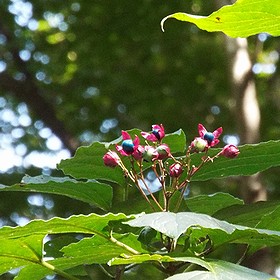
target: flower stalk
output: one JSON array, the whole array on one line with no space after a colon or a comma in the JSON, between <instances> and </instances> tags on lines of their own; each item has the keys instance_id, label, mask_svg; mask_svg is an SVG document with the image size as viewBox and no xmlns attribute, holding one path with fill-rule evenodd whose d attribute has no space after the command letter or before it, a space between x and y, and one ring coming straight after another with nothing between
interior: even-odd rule
<instances>
[{"instance_id":1,"label":"flower stalk","mask_svg":"<svg viewBox=\"0 0 280 280\"><path fill-rule=\"evenodd\" d=\"M135 134L134 139L127 131L122 131L122 142L114 147L116 151L110 150L104 155L103 160L105 165L112 168L118 167L122 169L124 176L131 182L127 184L135 185L143 197L150 206L153 211L179 211L186 194L189 190L192 178L196 173L202 169L204 165L212 162L221 156L228 158L235 158L239 155L239 151L237 147L231 144L224 145L224 148L215 155L210 157L207 152L213 147L220 143L219 137L223 130L221 126L212 132L207 131L205 127L201 124L198 125L198 136L190 144L184 156L178 158L173 155L169 146L164 143L165 135L164 125L154 124L151 132L140 132L143 139ZM174 209L170 209L171 205L170 201L176 192L181 192ZM200 163L194 165L192 162L192 154L197 153L202 154ZM160 201L154 193L161 190L163 199ZM125 164L123 160L124 156L129 158L129 165ZM153 174L154 181L149 180L149 174Z\"/></svg>"}]
</instances>

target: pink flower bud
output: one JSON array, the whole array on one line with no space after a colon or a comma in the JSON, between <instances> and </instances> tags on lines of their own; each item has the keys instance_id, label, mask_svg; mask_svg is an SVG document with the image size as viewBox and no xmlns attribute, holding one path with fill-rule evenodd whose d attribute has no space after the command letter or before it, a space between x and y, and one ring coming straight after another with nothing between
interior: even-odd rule
<instances>
[{"instance_id":1,"label":"pink flower bud","mask_svg":"<svg viewBox=\"0 0 280 280\"><path fill-rule=\"evenodd\" d=\"M170 177L176 177L176 178L180 176L182 174L183 170L182 166L180 165L182 164L177 163L173 163L169 168L169 173Z\"/></svg>"},{"instance_id":2,"label":"pink flower bud","mask_svg":"<svg viewBox=\"0 0 280 280\"><path fill-rule=\"evenodd\" d=\"M113 167L112 168L116 167L119 163L120 159L117 153L113 151L108 151L103 157L104 164L109 167Z\"/></svg>"},{"instance_id":3,"label":"pink flower bud","mask_svg":"<svg viewBox=\"0 0 280 280\"><path fill-rule=\"evenodd\" d=\"M240 152L238 148L235 145L229 144L227 145L226 145L223 149L220 154L228 158L233 158L237 157Z\"/></svg>"},{"instance_id":4,"label":"pink flower bud","mask_svg":"<svg viewBox=\"0 0 280 280\"><path fill-rule=\"evenodd\" d=\"M143 146L139 145L132 154L132 155L135 160L139 160L142 159L145 152L145 148Z\"/></svg>"},{"instance_id":5,"label":"pink flower bud","mask_svg":"<svg viewBox=\"0 0 280 280\"><path fill-rule=\"evenodd\" d=\"M144 149L145 147L145 151L143 155L144 160L148 161L148 162L156 160L158 157L158 153L154 147L150 146L145 146Z\"/></svg>"},{"instance_id":6,"label":"pink flower bud","mask_svg":"<svg viewBox=\"0 0 280 280\"><path fill-rule=\"evenodd\" d=\"M162 160L168 158L170 155L170 149L167 144L163 144L159 145L156 149L156 150L158 153L158 158L156 159Z\"/></svg>"},{"instance_id":7,"label":"pink flower bud","mask_svg":"<svg viewBox=\"0 0 280 280\"><path fill-rule=\"evenodd\" d=\"M208 144L207 140L201 138L201 137L197 137L192 141L191 146L193 150L194 148L194 151L199 152L203 152L208 149Z\"/></svg>"}]
</instances>

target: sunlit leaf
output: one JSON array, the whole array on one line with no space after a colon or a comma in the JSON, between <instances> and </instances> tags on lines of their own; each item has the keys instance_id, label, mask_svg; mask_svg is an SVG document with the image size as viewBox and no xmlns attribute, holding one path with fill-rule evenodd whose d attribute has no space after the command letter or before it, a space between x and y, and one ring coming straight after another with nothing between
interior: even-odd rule
<instances>
[{"instance_id":1,"label":"sunlit leaf","mask_svg":"<svg viewBox=\"0 0 280 280\"><path fill-rule=\"evenodd\" d=\"M65 247L61 250L65 256L57 258L48 262L49 263L57 268L57 269L64 270L80 265L95 264L106 264L110 260L119 256L122 254L129 254L123 247L119 246L114 243L99 236L94 236L89 238L85 238L80 241L76 243L71 244ZM22 269L19 274L17 280L23 280L28 279L37 280L41 279L45 276L50 274L50 271L44 267L36 267L36 271L34 271L35 267L31 265ZM118 235L120 234L115 234L114 236L117 240L122 242L140 251L140 252L144 252L140 245L140 242L137 241L137 236L130 234Z\"/></svg>"},{"instance_id":2,"label":"sunlit leaf","mask_svg":"<svg viewBox=\"0 0 280 280\"><path fill-rule=\"evenodd\" d=\"M42 242L44 235L37 234L34 231L33 234L26 237L22 237L21 239L0 239L0 275L6 272L19 267L32 264L40 265L41 260L43 251L42 248Z\"/></svg>"},{"instance_id":3,"label":"sunlit leaf","mask_svg":"<svg viewBox=\"0 0 280 280\"><path fill-rule=\"evenodd\" d=\"M237 280L235 279L242 280L271 280L275 279L271 275L247 268L242 266L227 262L218 260L204 261L204 267L210 271L196 271L181 273L167 278L166 280L199 280L203 279L208 280Z\"/></svg>"},{"instance_id":4,"label":"sunlit leaf","mask_svg":"<svg viewBox=\"0 0 280 280\"><path fill-rule=\"evenodd\" d=\"M200 29L210 32L221 31L232 37L247 37L255 34L264 32L276 36L280 36L280 2L277 0L237 0L234 4L225 6L208 16L193 15L180 12L172 14L164 18L161 23L162 29L165 21L170 18L174 18L178 20L193 23Z\"/></svg>"},{"instance_id":5,"label":"sunlit leaf","mask_svg":"<svg viewBox=\"0 0 280 280\"><path fill-rule=\"evenodd\" d=\"M188 233L198 237L208 237L211 241L214 247L217 247L226 243L238 243L249 244L258 246L262 245L275 246L280 244L280 231L276 231L246 227L228 223L228 222L219 220L207 215L203 214L188 212L174 213L166 212L145 214L127 222L126 223L134 227L144 227L148 226L176 240L189 229Z\"/></svg>"},{"instance_id":6,"label":"sunlit leaf","mask_svg":"<svg viewBox=\"0 0 280 280\"><path fill-rule=\"evenodd\" d=\"M0 240L7 239L13 239L27 236L31 235L31 236L35 233L44 235L49 234L72 233L97 234L102 235L106 237L108 233L108 229L105 229L109 222L111 221L126 220L132 217L127 216L121 213L116 214L108 213L110 214L102 215L93 214L87 215L75 215L68 218L67 219L56 217L46 221L42 220L34 220L24 226L13 227L5 226L0 229Z\"/></svg>"},{"instance_id":7,"label":"sunlit leaf","mask_svg":"<svg viewBox=\"0 0 280 280\"><path fill-rule=\"evenodd\" d=\"M109 185L95 181L89 181L85 182L79 181L66 177L53 177L40 175L35 177L25 176L20 184L16 184L12 186L1 186L0 191L32 192L36 192L54 194L62 195L85 202L98 207L105 210L109 209L111 205L112 195L112 189Z\"/></svg>"},{"instance_id":8,"label":"sunlit leaf","mask_svg":"<svg viewBox=\"0 0 280 280\"><path fill-rule=\"evenodd\" d=\"M157 213L145 214L125 223L130 224L128 225L135 227L141 227L148 226L172 238L177 239L179 238L181 234L185 233L188 228L194 226L218 229L222 230L230 234L235 230L234 226L226 222L215 219L207 215L195 213L187 212L178 213L166 212Z\"/></svg>"},{"instance_id":9,"label":"sunlit leaf","mask_svg":"<svg viewBox=\"0 0 280 280\"><path fill-rule=\"evenodd\" d=\"M104 244L109 244L110 227L108 227L109 222L116 221L127 220L129 217L123 214L112 214L102 215L93 214L85 216L85 215L72 216L67 219L59 218L57 217L47 221L39 220L32 221L25 226L11 227L6 226L0 229L0 274L18 267L26 267L20 275L29 276L29 279L41 279L39 278L30 278L31 277L28 273L33 270L28 268L30 264L32 268L36 267L36 276L47 275L48 271L41 263L43 256L43 238L48 234L74 233L93 234L100 237L99 242L103 239ZM80 258L84 259L82 255L77 255L75 260L71 263L69 258L59 258L49 262L49 263L53 265L57 263L59 269L66 269L77 266L78 260ZM73 251L77 252L78 246L73 243L74 249L65 247L66 252L70 255ZM117 252L123 253L127 250L123 249ZM112 248L109 245L110 249L107 253L112 252ZM117 246L114 247L116 252L117 250ZM135 241L129 241L131 244ZM118 253L113 254L115 257ZM102 258L101 254L98 258ZM110 257L107 257L107 262Z\"/></svg>"},{"instance_id":10,"label":"sunlit leaf","mask_svg":"<svg viewBox=\"0 0 280 280\"><path fill-rule=\"evenodd\" d=\"M246 268L242 266L227 262L218 260L210 260L191 257L174 257L159 255L153 254L155 255L142 254L144 255L127 256L123 256L123 258L117 258L113 259L108 263L111 265L117 265L135 263L142 263L150 261L162 263L163 262L184 262L198 265L205 269L209 270L207 271L203 270L203 271L198 270L190 272L180 273L165 279L172 280L187 280L185 279L194 280L237 280L270 280L275 279L271 275Z\"/></svg>"},{"instance_id":11,"label":"sunlit leaf","mask_svg":"<svg viewBox=\"0 0 280 280\"><path fill-rule=\"evenodd\" d=\"M206 163L201 170L196 173L195 174L192 179L194 181L202 181L216 178L222 178L230 176L243 176L252 175L258 172L263 171L271 167L280 166L280 141L269 141L256 144L249 144L239 147L240 153L237 158L232 159L220 157L212 162ZM192 159L194 163L198 164L202 155L200 154L193 154ZM214 149L209 151L209 155L213 156L218 153L219 149Z\"/></svg>"}]
</instances>

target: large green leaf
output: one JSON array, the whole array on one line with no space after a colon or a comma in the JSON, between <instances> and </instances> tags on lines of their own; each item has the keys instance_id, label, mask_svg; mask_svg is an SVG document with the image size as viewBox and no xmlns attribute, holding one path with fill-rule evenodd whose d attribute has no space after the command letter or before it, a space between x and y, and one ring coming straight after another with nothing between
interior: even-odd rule
<instances>
[{"instance_id":1,"label":"large green leaf","mask_svg":"<svg viewBox=\"0 0 280 280\"><path fill-rule=\"evenodd\" d=\"M253 204L247 205L234 205L227 208L221 210L215 213L214 217L227 220L229 222L257 228L264 228L268 230L280 231L280 223L279 219L280 211L279 201L262 201ZM255 244L251 244L249 253L254 252L260 248L263 247L263 243L257 243Z\"/></svg>"},{"instance_id":2,"label":"large green leaf","mask_svg":"<svg viewBox=\"0 0 280 280\"><path fill-rule=\"evenodd\" d=\"M112 194L112 189L109 185L95 181L89 181L85 182L79 181L66 177L53 177L40 175L36 177L25 176L20 184L16 184L12 186L1 186L0 191L32 192L38 192L45 193L62 195L88 203L96 206L102 209L107 210L111 207Z\"/></svg>"},{"instance_id":3,"label":"large green leaf","mask_svg":"<svg viewBox=\"0 0 280 280\"><path fill-rule=\"evenodd\" d=\"M223 261L217 260L206 260L198 258L190 257L174 257L159 255L154 255L142 254L144 255L132 256L125 256L122 258L117 258L113 259L108 263L111 265L117 265L135 263L143 263L148 261L159 262L183 262L195 264L200 266L209 271L201 271L199 270L177 274L166 279L171 280L225 280L271 280L275 279L271 275L253 270L238 265Z\"/></svg>"},{"instance_id":4,"label":"large green leaf","mask_svg":"<svg viewBox=\"0 0 280 280\"><path fill-rule=\"evenodd\" d=\"M247 37L259 33L265 32L275 36L280 36L280 2L277 0L237 0L234 4L225 6L206 17L204 16L193 15L180 12L172 14L164 18L161 23L162 29L165 21L169 18L174 18L178 20L196 24L200 29L208 31L208 32L221 31L232 37Z\"/></svg>"},{"instance_id":5,"label":"large green leaf","mask_svg":"<svg viewBox=\"0 0 280 280\"><path fill-rule=\"evenodd\" d=\"M196 271L181 273L167 278L166 280L202 280L200 279L207 280L237 280L235 279L242 280L271 280L275 279L271 275L254 270L238 265L223 261L218 260L214 260L204 261L200 260L198 265L201 265L209 271ZM196 260L192 260L192 262L197 264Z\"/></svg>"},{"instance_id":6,"label":"large green leaf","mask_svg":"<svg viewBox=\"0 0 280 280\"><path fill-rule=\"evenodd\" d=\"M127 220L129 217L123 214L112 214L102 215L92 214L87 216L83 215L73 216L67 219L63 219L57 217L47 221L39 220L35 220L22 227L4 227L0 229L0 274L1 274L14 268L21 267L25 268L22 273L26 278L24 279L41 279L39 278L33 278L33 275L26 276L36 267L38 277L46 275L50 272L43 263L42 265L43 251L42 246L44 237L48 234L75 233L94 234L104 241L105 244L110 244L110 227L108 226L109 222ZM60 258L47 263L51 265L58 265L57 269L66 269L77 266L77 261L71 261L71 258ZM65 249L68 254L76 250L69 248L71 249ZM124 246L120 252L128 252ZM117 243L115 243L115 248L117 247ZM75 256L78 258L81 256Z\"/></svg>"},{"instance_id":7,"label":"large green leaf","mask_svg":"<svg viewBox=\"0 0 280 280\"><path fill-rule=\"evenodd\" d=\"M219 229L224 231L228 233L232 233L235 229L234 226L226 222L215 219L207 215L189 212L174 213L170 212L160 212L156 213L146 214L127 222L126 223L134 227L143 227L148 226L174 239L178 239L187 229L193 226L197 226L201 227Z\"/></svg>"},{"instance_id":8,"label":"large green leaf","mask_svg":"<svg viewBox=\"0 0 280 280\"><path fill-rule=\"evenodd\" d=\"M231 159L220 157L212 162L207 163L193 176L192 181L202 181L217 178L222 178L230 176L235 176L239 175L243 176L252 175L258 172L263 171L271 167L280 166L280 141L270 141L257 144L244 145L239 147L240 153L237 158ZM193 154L192 157L193 163L199 164L202 154ZM220 149L209 150L209 155L213 155L217 153Z\"/></svg>"},{"instance_id":9,"label":"large green leaf","mask_svg":"<svg viewBox=\"0 0 280 280\"><path fill-rule=\"evenodd\" d=\"M108 213L110 214L102 215L93 214L87 215L74 215L69 218L65 219L57 217L51 219L47 221L41 220L34 220L24 226L13 227L5 226L0 229L0 239L13 239L32 235L35 233L44 235L49 234L72 233L97 234L103 235L108 233L105 227L107 226L110 221L126 220L131 218L121 213L117 214Z\"/></svg>"},{"instance_id":10,"label":"large green leaf","mask_svg":"<svg viewBox=\"0 0 280 280\"><path fill-rule=\"evenodd\" d=\"M275 246L280 244L280 231L276 231L252 228L248 227L231 224L227 222L216 219L208 215L188 212L175 213L165 212L145 214L127 222L126 223L134 227L144 227L148 226L176 240L182 235L189 229L188 233L197 238L208 236L212 242L214 249L226 243L238 243L249 244L257 246Z\"/></svg>"},{"instance_id":11,"label":"large green leaf","mask_svg":"<svg viewBox=\"0 0 280 280\"><path fill-rule=\"evenodd\" d=\"M126 249L114 243L99 236L94 236L89 238L85 238L80 241L76 243L73 243L61 249L63 253L63 257L57 258L48 262L49 263L58 269L62 270L66 270L73 267L80 265L93 264L106 264L110 260L119 256L122 254L128 254ZM17 280L31 279L31 275L33 280L38 280L51 273L49 270L42 266L37 268L34 272L34 266L31 265L21 270L18 276ZM136 249L140 252L145 252L141 247L141 243L137 240L137 236L132 234L126 234L122 235L118 234L113 235L117 240L122 242Z\"/></svg>"}]
</instances>

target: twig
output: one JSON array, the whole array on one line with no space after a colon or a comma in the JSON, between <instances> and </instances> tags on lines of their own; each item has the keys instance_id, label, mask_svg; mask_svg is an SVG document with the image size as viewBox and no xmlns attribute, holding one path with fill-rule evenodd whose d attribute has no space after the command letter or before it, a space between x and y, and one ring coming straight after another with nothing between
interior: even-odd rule
<instances>
[{"instance_id":1,"label":"twig","mask_svg":"<svg viewBox=\"0 0 280 280\"><path fill-rule=\"evenodd\" d=\"M113 243L120 247L125 249L127 251L134 255L138 255L141 253L131 247L119 241L113 237L112 232L110 234L109 240Z\"/></svg>"},{"instance_id":2,"label":"twig","mask_svg":"<svg viewBox=\"0 0 280 280\"><path fill-rule=\"evenodd\" d=\"M41 260L41 264L45 267L51 270L57 274L62 276L66 279L71 280L78 280L80 279L67 273L61 270L56 268L56 267L49 263L44 261L45 260Z\"/></svg>"}]
</instances>

